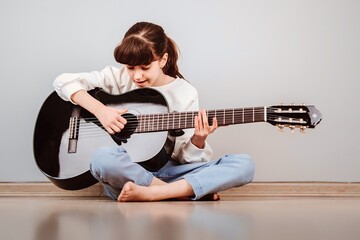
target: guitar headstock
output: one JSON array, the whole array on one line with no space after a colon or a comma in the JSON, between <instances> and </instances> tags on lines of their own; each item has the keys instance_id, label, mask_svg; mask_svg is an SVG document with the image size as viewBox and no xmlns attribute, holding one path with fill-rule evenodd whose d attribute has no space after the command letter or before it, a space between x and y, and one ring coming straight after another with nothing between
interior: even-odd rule
<instances>
[{"instance_id":1,"label":"guitar headstock","mask_svg":"<svg viewBox=\"0 0 360 240\"><path fill-rule=\"evenodd\" d=\"M288 127L292 130L299 128L302 132L307 128L315 128L316 125L319 124L322 119L322 114L312 105L296 105L290 104L292 105L278 105L267 107L267 117L266 121L273 125L277 126L281 129Z\"/></svg>"}]
</instances>

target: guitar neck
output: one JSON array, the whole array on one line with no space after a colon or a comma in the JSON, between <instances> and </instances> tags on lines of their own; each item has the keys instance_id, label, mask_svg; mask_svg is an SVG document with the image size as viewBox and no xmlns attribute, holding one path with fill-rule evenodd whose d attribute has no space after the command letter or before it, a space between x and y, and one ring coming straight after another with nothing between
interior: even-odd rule
<instances>
[{"instance_id":1,"label":"guitar neck","mask_svg":"<svg viewBox=\"0 0 360 240\"><path fill-rule=\"evenodd\" d=\"M167 131L172 130L194 128L194 119L198 112L175 112L173 113L145 114L137 116L138 124L138 128L134 131L137 133L148 132ZM223 126L249 123L262 122L266 122L266 107L253 107L249 108L241 108L225 109L207 110L208 120L211 125L213 117L216 117L219 126Z\"/></svg>"}]
</instances>

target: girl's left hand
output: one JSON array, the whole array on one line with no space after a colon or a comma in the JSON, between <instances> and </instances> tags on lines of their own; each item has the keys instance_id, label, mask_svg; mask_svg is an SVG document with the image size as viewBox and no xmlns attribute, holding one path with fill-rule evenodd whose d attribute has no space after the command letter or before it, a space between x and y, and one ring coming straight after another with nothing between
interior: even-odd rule
<instances>
[{"instance_id":1,"label":"girl's left hand","mask_svg":"<svg viewBox=\"0 0 360 240\"><path fill-rule=\"evenodd\" d=\"M191 139L192 143L199 148L203 148L205 144L205 141L208 135L214 132L218 127L217 119L214 117L212 120L212 125L209 125L208 118L205 110L200 110L198 115L196 116L195 117L194 123L195 127L195 131L193 136Z\"/></svg>"}]
</instances>

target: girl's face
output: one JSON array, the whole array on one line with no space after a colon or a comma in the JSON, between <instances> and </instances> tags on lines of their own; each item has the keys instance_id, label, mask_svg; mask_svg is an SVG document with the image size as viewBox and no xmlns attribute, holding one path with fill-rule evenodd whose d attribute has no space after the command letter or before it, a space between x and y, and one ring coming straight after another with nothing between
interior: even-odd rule
<instances>
[{"instance_id":1,"label":"girl's face","mask_svg":"<svg viewBox=\"0 0 360 240\"><path fill-rule=\"evenodd\" d=\"M167 60L167 54L163 54L165 55L161 58L152 62L148 65L142 65L136 66L126 65L127 71L132 81L140 88L154 86L160 86L164 85L168 83L167 80L168 80L167 76L163 73L162 69L165 65Z\"/></svg>"}]
</instances>

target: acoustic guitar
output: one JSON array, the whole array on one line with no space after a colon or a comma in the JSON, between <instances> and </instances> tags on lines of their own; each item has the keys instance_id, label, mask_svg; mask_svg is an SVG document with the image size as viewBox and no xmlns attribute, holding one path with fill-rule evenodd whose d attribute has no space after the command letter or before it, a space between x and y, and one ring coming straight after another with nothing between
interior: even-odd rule
<instances>
[{"instance_id":1,"label":"acoustic guitar","mask_svg":"<svg viewBox=\"0 0 360 240\"><path fill-rule=\"evenodd\" d=\"M160 92L150 88L141 88L119 95L111 95L99 89L88 91L91 95L106 105L129 110L123 116L128 122L120 133L110 134L104 129L96 117L83 108L63 100L54 91L44 102L39 112L35 126L33 142L34 157L39 168L44 175L57 186L63 189L72 190L84 189L98 182L89 171L89 164L91 156L97 148L103 146L122 145L129 154L132 160L150 171L155 171L164 166L171 156L174 146L172 139L182 134L183 129L194 128L194 118L199 112L170 112L165 98ZM258 107L209 110L207 112L210 124L213 117L217 117L218 125L221 126L261 122L266 122L281 128L299 129L303 131L308 128L314 128L322 119L321 113L312 105L278 105L268 107L264 106Z\"/></svg>"}]
</instances>

